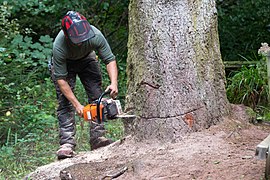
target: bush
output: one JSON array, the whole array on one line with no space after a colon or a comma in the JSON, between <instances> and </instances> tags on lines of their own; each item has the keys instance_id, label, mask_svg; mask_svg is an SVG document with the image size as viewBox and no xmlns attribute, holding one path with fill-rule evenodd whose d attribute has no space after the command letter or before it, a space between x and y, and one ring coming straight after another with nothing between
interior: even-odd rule
<instances>
[{"instance_id":1,"label":"bush","mask_svg":"<svg viewBox=\"0 0 270 180\"><path fill-rule=\"evenodd\" d=\"M254 110L258 109L261 106L268 106L268 98L269 96L267 76L267 71L265 58L261 58L256 65L247 67L248 66L243 66L239 71L233 72L233 75L230 75L227 79L227 96L230 102L235 103L241 103L246 105L250 107Z\"/></svg>"},{"instance_id":2,"label":"bush","mask_svg":"<svg viewBox=\"0 0 270 180\"><path fill-rule=\"evenodd\" d=\"M2 93L0 95L0 114L3 118L0 122L0 141L2 145L5 142L7 137L7 133L9 129L18 134L18 138L24 137L29 132L33 130L33 127L37 126L37 122L51 115L49 108L53 107L52 101L47 98L54 96L53 92L48 90L48 88L52 88L48 81L47 59L50 55L52 39L47 36L41 37L39 42L33 43L29 37L23 37L20 35L16 35L11 44L0 56L0 89Z\"/></svg>"}]
</instances>

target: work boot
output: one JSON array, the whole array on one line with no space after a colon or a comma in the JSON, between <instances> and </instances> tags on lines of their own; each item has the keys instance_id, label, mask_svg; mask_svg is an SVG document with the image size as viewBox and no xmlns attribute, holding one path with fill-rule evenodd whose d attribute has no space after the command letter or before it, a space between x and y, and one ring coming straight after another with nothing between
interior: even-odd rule
<instances>
[{"instance_id":1,"label":"work boot","mask_svg":"<svg viewBox=\"0 0 270 180\"><path fill-rule=\"evenodd\" d=\"M104 137L106 132L104 125L105 124L99 124L95 122L92 121L90 125L90 142L91 150L93 150L102 147L106 146L112 143L113 141Z\"/></svg>"},{"instance_id":2,"label":"work boot","mask_svg":"<svg viewBox=\"0 0 270 180\"><path fill-rule=\"evenodd\" d=\"M91 150L94 150L99 148L102 147L106 146L114 142L110 139L108 139L104 137L99 137L91 141L91 138L90 140Z\"/></svg>"},{"instance_id":3,"label":"work boot","mask_svg":"<svg viewBox=\"0 0 270 180\"><path fill-rule=\"evenodd\" d=\"M75 156L77 154L74 151L74 146L70 144L66 144L68 143L61 145L59 150L56 153L58 160L67 158L71 158Z\"/></svg>"}]
</instances>

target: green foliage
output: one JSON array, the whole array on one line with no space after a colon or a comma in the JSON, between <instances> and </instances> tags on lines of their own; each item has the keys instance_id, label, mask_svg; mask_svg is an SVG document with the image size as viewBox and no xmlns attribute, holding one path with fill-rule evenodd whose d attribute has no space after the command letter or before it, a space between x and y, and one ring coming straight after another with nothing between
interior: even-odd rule
<instances>
[{"instance_id":1,"label":"green foliage","mask_svg":"<svg viewBox=\"0 0 270 180\"><path fill-rule=\"evenodd\" d=\"M6 2L5 3L12 7L11 12L12 19L16 19L20 25L20 33L24 35L29 35L29 32L33 36L38 37L42 35L50 34L51 37L55 37L60 29L60 23L61 19L66 12L70 10L74 10L79 12L85 16L90 22L92 24L98 27L104 34L108 38L109 42L114 42L112 50L118 49L116 53L122 54L126 51L127 33L127 22L128 6L129 0L108 0L102 1L98 0L84 1L78 1L62 0L56 3L54 0L46 0L42 1L34 0L10 0L8 1L4 0L0 0L0 3ZM33 22L33 16L36 19Z\"/></svg>"},{"instance_id":2,"label":"green foliage","mask_svg":"<svg viewBox=\"0 0 270 180\"><path fill-rule=\"evenodd\" d=\"M0 42L6 44L4 43L8 43L15 35L19 34L19 24L17 23L17 19L10 19L11 17L11 11L13 7L7 5L7 2L4 2L0 7L0 34L1 34L0 38Z\"/></svg>"},{"instance_id":3,"label":"green foliage","mask_svg":"<svg viewBox=\"0 0 270 180\"><path fill-rule=\"evenodd\" d=\"M233 73L227 80L228 81L227 88L227 96L230 102L235 103L242 103L248 106L253 108L254 110L258 109L258 107L262 105L266 106L268 102L268 95L267 74L265 58L261 58L261 60L254 66L252 66L248 67L244 66L238 71Z\"/></svg>"},{"instance_id":4,"label":"green foliage","mask_svg":"<svg viewBox=\"0 0 270 180\"><path fill-rule=\"evenodd\" d=\"M217 0L218 14L218 27L220 39L221 51L222 56L225 61L229 60L233 61L241 59L240 55L241 56L252 58L256 57L257 51L260 47L262 42L269 42L270 37L269 26L270 22L269 15L269 11L270 1L260 0L231 0L227 1L223 0Z\"/></svg>"},{"instance_id":5,"label":"green foliage","mask_svg":"<svg viewBox=\"0 0 270 180\"><path fill-rule=\"evenodd\" d=\"M46 81L47 73L47 59L51 52L50 48L52 40L48 37L41 37L39 42L33 43L30 37L24 37L20 35L15 36L10 45L0 56L0 88L1 92L0 99L0 115L4 116L6 112L11 112L11 116L7 116L1 121L0 134L1 143L6 139L7 130L11 128L17 132L22 137L32 130L33 126L35 126L37 121L47 118L46 111L41 110L47 106L53 106L49 103L43 103L48 100L46 96L50 96L44 87L44 86L48 86L48 78Z\"/></svg>"},{"instance_id":6,"label":"green foliage","mask_svg":"<svg viewBox=\"0 0 270 180\"><path fill-rule=\"evenodd\" d=\"M269 97L267 83L266 64L263 59L257 59L257 52L260 47L262 42L268 42L270 38L269 26L270 22L268 16L270 1L258 0L252 0L248 1L242 0L230 0L228 1L221 0L217 1L218 15L218 27L220 40L221 54L224 61L232 61L241 60L245 56L244 60L250 59L253 61L258 61L257 65L249 67L244 66L239 70L235 72L232 72L228 75L227 94L229 101L233 103L242 103L253 108L258 113L263 117L267 117L269 113L267 97Z\"/></svg>"},{"instance_id":7,"label":"green foliage","mask_svg":"<svg viewBox=\"0 0 270 180\"><path fill-rule=\"evenodd\" d=\"M31 84L26 89L19 86L14 88L21 92L15 97L19 99L10 105L4 104L1 108L1 112L5 112L1 115L0 126L1 138L0 159L1 157L0 167L2 167L0 171L0 177L7 179L21 179L26 172L33 171L36 167L50 162L55 158L54 154L56 150L58 142L57 123L54 116L56 104L52 97L55 97L52 84L49 78L45 78L43 83L31 87ZM12 100L12 94L6 94L6 100L8 103L8 99ZM37 84L29 80L28 83L32 83ZM47 145L49 141L50 146ZM55 146L51 145L55 143ZM11 91L10 89L7 93Z\"/></svg>"}]
</instances>

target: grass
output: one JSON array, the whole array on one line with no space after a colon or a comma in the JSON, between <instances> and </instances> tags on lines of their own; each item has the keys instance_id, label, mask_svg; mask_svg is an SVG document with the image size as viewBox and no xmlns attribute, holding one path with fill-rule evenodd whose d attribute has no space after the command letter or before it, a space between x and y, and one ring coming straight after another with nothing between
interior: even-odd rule
<instances>
[{"instance_id":1,"label":"grass","mask_svg":"<svg viewBox=\"0 0 270 180\"><path fill-rule=\"evenodd\" d=\"M0 151L0 155L1 159L0 164L1 169L0 172L0 179L22 179L26 174L30 172L37 167L53 161L55 159L54 154L55 149L54 144L57 144L56 138L57 140L55 133L40 135L40 138L31 140L19 140L14 144L7 144L1 147Z\"/></svg>"},{"instance_id":2,"label":"grass","mask_svg":"<svg viewBox=\"0 0 270 180\"><path fill-rule=\"evenodd\" d=\"M267 76L265 58L260 58L262 59L257 60L257 64L253 66L244 66L239 70L235 72L233 72L233 75L229 75L229 77L227 77L227 86L226 88L227 92L227 96L230 102L232 103L243 104L250 107L254 110L257 111L258 107L261 106L267 106L268 104L268 96L269 98L268 89Z\"/></svg>"}]
</instances>

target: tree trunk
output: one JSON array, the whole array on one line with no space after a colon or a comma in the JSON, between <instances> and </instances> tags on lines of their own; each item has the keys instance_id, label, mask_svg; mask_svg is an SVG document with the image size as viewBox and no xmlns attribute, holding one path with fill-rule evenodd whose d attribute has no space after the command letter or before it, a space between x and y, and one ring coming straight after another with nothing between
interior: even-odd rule
<instances>
[{"instance_id":1,"label":"tree trunk","mask_svg":"<svg viewBox=\"0 0 270 180\"><path fill-rule=\"evenodd\" d=\"M226 96L225 85L225 74L220 52L219 41L217 29L217 13L215 5L215 0L130 0L129 11L129 34L127 66L128 86L125 111L135 113L138 117L130 122L125 123L125 128L128 133L133 133L139 140L148 139L153 139L178 141L184 135L190 132L197 131L208 127L221 121L223 117L229 114L230 110L230 106Z\"/></svg>"}]
</instances>

